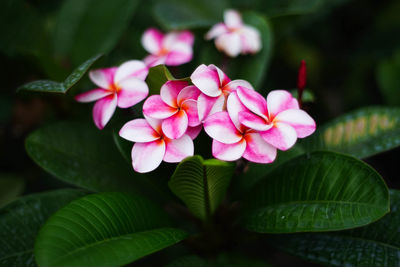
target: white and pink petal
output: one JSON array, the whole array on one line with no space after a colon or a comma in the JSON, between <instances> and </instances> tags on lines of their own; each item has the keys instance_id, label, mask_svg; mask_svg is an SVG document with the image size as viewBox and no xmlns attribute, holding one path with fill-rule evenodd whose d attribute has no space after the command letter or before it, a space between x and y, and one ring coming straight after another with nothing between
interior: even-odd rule
<instances>
[{"instance_id":1,"label":"white and pink petal","mask_svg":"<svg viewBox=\"0 0 400 267\"><path fill-rule=\"evenodd\" d=\"M145 119L136 119L126 123L121 129L118 134L123 138L133 142L150 142L156 140L160 138L160 136L151 126Z\"/></svg>"},{"instance_id":2,"label":"white and pink petal","mask_svg":"<svg viewBox=\"0 0 400 267\"><path fill-rule=\"evenodd\" d=\"M112 94L101 99L96 102L93 108L93 117L95 124L100 130L103 129L108 122L111 118L117 106L117 98L116 94Z\"/></svg>"},{"instance_id":3,"label":"white and pink petal","mask_svg":"<svg viewBox=\"0 0 400 267\"><path fill-rule=\"evenodd\" d=\"M275 123L274 127L266 131L262 132L260 132L261 137L267 142L273 146L281 150L287 150L292 147L295 143L297 139L297 135L295 130L294 129L294 128L287 124L277 122L279 123Z\"/></svg>"},{"instance_id":4,"label":"white and pink petal","mask_svg":"<svg viewBox=\"0 0 400 267\"><path fill-rule=\"evenodd\" d=\"M285 123L289 125L295 129L298 138L302 138L306 137L310 135L314 132L316 128L316 124L312 117L304 111L299 109L289 109L279 113L275 118L275 121Z\"/></svg>"},{"instance_id":5,"label":"white and pink petal","mask_svg":"<svg viewBox=\"0 0 400 267\"><path fill-rule=\"evenodd\" d=\"M217 23L206 33L205 38L206 40L210 40L217 37L221 35L229 32L229 30L227 26L223 23Z\"/></svg>"},{"instance_id":6,"label":"white and pink petal","mask_svg":"<svg viewBox=\"0 0 400 267\"><path fill-rule=\"evenodd\" d=\"M166 147L166 149L165 154L163 159L165 162L174 163L182 161L185 158L189 156L193 156L194 152L194 146L193 141L187 134L184 135L178 139L165 139Z\"/></svg>"},{"instance_id":7,"label":"white and pink petal","mask_svg":"<svg viewBox=\"0 0 400 267\"><path fill-rule=\"evenodd\" d=\"M196 126L200 124L201 124L198 114L197 102L198 101L189 99L187 100L186 100L182 103L181 108L186 114L188 118L188 125L192 127Z\"/></svg>"},{"instance_id":8,"label":"white and pink petal","mask_svg":"<svg viewBox=\"0 0 400 267\"><path fill-rule=\"evenodd\" d=\"M149 53L153 54L157 54L162 48L162 43L164 38L164 34L157 29L153 28L148 28L144 33L141 39L141 42L143 46Z\"/></svg>"},{"instance_id":9,"label":"white and pink petal","mask_svg":"<svg viewBox=\"0 0 400 267\"><path fill-rule=\"evenodd\" d=\"M221 90L220 89L220 81L219 76L217 70L210 68L203 64L196 68L196 69L192 74L190 78L191 78L193 84L202 92L208 96L212 97L216 97L222 94Z\"/></svg>"},{"instance_id":10,"label":"white and pink petal","mask_svg":"<svg viewBox=\"0 0 400 267\"><path fill-rule=\"evenodd\" d=\"M131 60L122 64L117 70L114 77L114 83L117 84L127 78L134 77L144 80L146 79L148 73L148 69L143 61L137 60Z\"/></svg>"},{"instance_id":11,"label":"white and pink petal","mask_svg":"<svg viewBox=\"0 0 400 267\"><path fill-rule=\"evenodd\" d=\"M267 118L268 113L267 102L265 98L257 92L253 90L249 89L245 87L238 86L236 91L241 103L254 113L264 118Z\"/></svg>"},{"instance_id":12,"label":"white and pink petal","mask_svg":"<svg viewBox=\"0 0 400 267\"><path fill-rule=\"evenodd\" d=\"M120 89L117 94L118 96L118 107L123 108L127 108L132 106L138 103L146 98L149 92L149 90L147 84L141 79L134 77L128 77L130 78L126 78L119 83Z\"/></svg>"},{"instance_id":13,"label":"white and pink petal","mask_svg":"<svg viewBox=\"0 0 400 267\"><path fill-rule=\"evenodd\" d=\"M244 137L246 141L247 145L243 155L244 158L252 162L258 163L262 163L264 164L273 162L275 160L277 153L277 149L273 146L268 143L261 137L259 133L253 132L251 133L246 133Z\"/></svg>"},{"instance_id":14,"label":"white and pink petal","mask_svg":"<svg viewBox=\"0 0 400 267\"><path fill-rule=\"evenodd\" d=\"M214 139L212 145L212 153L215 158L226 161L233 161L237 160L242 157L242 156L245 151L246 147L246 143L245 139L242 139L235 143L231 144L227 144L219 142L218 141Z\"/></svg>"},{"instance_id":15,"label":"white and pink petal","mask_svg":"<svg viewBox=\"0 0 400 267\"><path fill-rule=\"evenodd\" d=\"M116 67L113 67L109 68L105 68L101 69L93 70L89 72L89 76L92 82L96 84L98 86L105 89L109 89L113 86L114 82L114 76L118 68Z\"/></svg>"},{"instance_id":16,"label":"white and pink petal","mask_svg":"<svg viewBox=\"0 0 400 267\"><path fill-rule=\"evenodd\" d=\"M95 101L112 94L112 91L103 89L102 88L98 88L96 89L90 90L86 92L81 93L75 96L75 100L79 102L83 102L83 103Z\"/></svg>"},{"instance_id":17,"label":"white and pink petal","mask_svg":"<svg viewBox=\"0 0 400 267\"><path fill-rule=\"evenodd\" d=\"M163 120L162 125L162 130L165 135L166 136L171 139L177 139L184 135L187 129L188 125L188 118L186 112L183 110L181 110L175 114L167 119Z\"/></svg>"},{"instance_id":18,"label":"white and pink petal","mask_svg":"<svg viewBox=\"0 0 400 267\"><path fill-rule=\"evenodd\" d=\"M132 159L132 163L134 170L140 173L146 173L152 171L158 167L161 163L164 157L166 149L166 146L164 141L160 139L154 141L145 143L134 143L131 154Z\"/></svg>"},{"instance_id":19,"label":"white and pink petal","mask_svg":"<svg viewBox=\"0 0 400 267\"><path fill-rule=\"evenodd\" d=\"M299 109L298 101L287 91L285 90L272 90L267 96L267 101L268 111L270 116L274 117L279 113L285 110L290 109Z\"/></svg>"},{"instance_id":20,"label":"white and pink petal","mask_svg":"<svg viewBox=\"0 0 400 267\"><path fill-rule=\"evenodd\" d=\"M207 118L204 122L204 128L207 134L212 138L220 142L227 144L232 144L237 142L242 139L242 134L238 131L233 123L230 118L228 112L217 112Z\"/></svg>"},{"instance_id":21,"label":"white and pink petal","mask_svg":"<svg viewBox=\"0 0 400 267\"><path fill-rule=\"evenodd\" d=\"M223 95L218 96L220 97L210 97L202 93L198 98L197 102L199 119L201 122L203 121L209 116L217 112L223 111L223 110L225 103L225 96Z\"/></svg>"},{"instance_id":22,"label":"white and pink petal","mask_svg":"<svg viewBox=\"0 0 400 267\"><path fill-rule=\"evenodd\" d=\"M239 34L235 32L231 32L233 33L226 33L221 35L215 39L215 44L218 50L222 51L227 55L231 57L235 57L239 55L241 51L241 40Z\"/></svg>"},{"instance_id":23,"label":"white and pink petal","mask_svg":"<svg viewBox=\"0 0 400 267\"><path fill-rule=\"evenodd\" d=\"M177 113L177 108L169 106L161 99L160 95L153 95L146 99L146 100L143 105L143 114L150 117L158 119L163 119L168 118Z\"/></svg>"},{"instance_id":24,"label":"white and pink petal","mask_svg":"<svg viewBox=\"0 0 400 267\"><path fill-rule=\"evenodd\" d=\"M227 26L228 27L232 29L241 28L243 24L242 19L240 13L235 10L229 9L224 12L224 21Z\"/></svg>"},{"instance_id":25,"label":"white and pink petal","mask_svg":"<svg viewBox=\"0 0 400 267\"><path fill-rule=\"evenodd\" d=\"M248 128L253 129L257 131L265 131L270 129L273 125L272 123L268 123L265 119L251 112L247 111L243 111L239 112L238 117L239 122Z\"/></svg>"},{"instance_id":26,"label":"white and pink petal","mask_svg":"<svg viewBox=\"0 0 400 267\"><path fill-rule=\"evenodd\" d=\"M163 101L167 104L172 107L178 107L177 99L179 94L182 90L184 88L188 85L188 82L184 81L178 81L170 80L172 81L168 81L163 85L162 86L160 90L160 96Z\"/></svg>"}]
</instances>

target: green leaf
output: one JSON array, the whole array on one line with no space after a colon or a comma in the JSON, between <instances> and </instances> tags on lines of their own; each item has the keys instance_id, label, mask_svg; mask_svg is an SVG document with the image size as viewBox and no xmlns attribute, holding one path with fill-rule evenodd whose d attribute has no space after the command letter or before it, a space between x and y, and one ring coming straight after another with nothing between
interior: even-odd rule
<instances>
[{"instance_id":1,"label":"green leaf","mask_svg":"<svg viewBox=\"0 0 400 267\"><path fill-rule=\"evenodd\" d=\"M182 30L203 27L209 27L220 21L222 21L223 11L228 8L228 2L225 0L216 1L210 0L204 0L200 1L194 0L161 0L163 1L158 1L154 8L154 15L156 20L167 30L175 30L179 29Z\"/></svg>"},{"instance_id":2,"label":"green leaf","mask_svg":"<svg viewBox=\"0 0 400 267\"><path fill-rule=\"evenodd\" d=\"M205 160L200 156L193 156L185 159L178 165L168 184L172 192L183 201L192 213L197 217L203 220L207 220L215 211L225 196L229 184L234 171L234 164L213 159Z\"/></svg>"},{"instance_id":3,"label":"green leaf","mask_svg":"<svg viewBox=\"0 0 400 267\"><path fill-rule=\"evenodd\" d=\"M308 89L303 90L302 101L304 103L309 102L313 102L315 101L315 97L312 91ZM291 89L290 92L294 98L298 99L298 89Z\"/></svg>"},{"instance_id":4,"label":"green leaf","mask_svg":"<svg viewBox=\"0 0 400 267\"><path fill-rule=\"evenodd\" d=\"M91 126L86 123L72 122L61 122L39 129L32 133L26 140L26 149L29 156L41 167L59 179L80 187L95 191L113 191L136 192L142 194L161 196L157 190L146 176L135 172L132 168L131 164L127 164L113 143L112 137L104 132L98 131L95 127Z\"/></svg>"},{"instance_id":5,"label":"green leaf","mask_svg":"<svg viewBox=\"0 0 400 267\"><path fill-rule=\"evenodd\" d=\"M73 200L86 194L79 190L65 189L59 190L25 196L18 199L0 210L0 266L5 266L9 267L14 266L36 266L33 253L34 241L40 229L45 222L53 213Z\"/></svg>"},{"instance_id":6,"label":"green leaf","mask_svg":"<svg viewBox=\"0 0 400 267\"><path fill-rule=\"evenodd\" d=\"M21 86L16 91L31 91L49 93L60 93L64 94L78 82L85 74L89 69L102 55L98 55L86 61L78 67L66 78L64 82L57 82L49 80L40 80L31 82Z\"/></svg>"},{"instance_id":7,"label":"green leaf","mask_svg":"<svg viewBox=\"0 0 400 267\"><path fill-rule=\"evenodd\" d=\"M17 197L23 193L25 186L25 180L17 175L13 174L4 174L4 173L0 175L0 208L17 198Z\"/></svg>"},{"instance_id":8,"label":"green leaf","mask_svg":"<svg viewBox=\"0 0 400 267\"><path fill-rule=\"evenodd\" d=\"M158 94L159 94L161 86L166 82L169 80L175 80L175 79L165 65L157 65L157 66L150 68L149 71L148 75L146 79L146 82L149 88L149 95Z\"/></svg>"},{"instance_id":9,"label":"green leaf","mask_svg":"<svg viewBox=\"0 0 400 267\"><path fill-rule=\"evenodd\" d=\"M318 127L316 132L310 137L304 140L301 144L309 151L319 150L323 149L336 151L352 155L358 158L365 158L394 148L400 146L400 108L378 107L367 107L352 112L340 117L321 127Z\"/></svg>"},{"instance_id":10,"label":"green leaf","mask_svg":"<svg viewBox=\"0 0 400 267\"><path fill-rule=\"evenodd\" d=\"M275 161L270 164L262 164L247 162L242 173L238 174L235 174L233 183L232 184L232 192L234 196L239 197L243 196L246 193L251 190L254 185L265 177L269 173L282 164L306 152L298 145L296 145L289 150L285 151L279 151Z\"/></svg>"},{"instance_id":11,"label":"green leaf","mask_svg":"<svg viewBox=\"0 0 400 267\"><path fill-rule=\"evenodd\" d=\"M325 233L300 234L271 236L268 240L274 245L290 253L312 261L332 266L399 266L400 264L400 231L399 227L400 221L400 191L396 190L391 190L390 194L391 202L391 212L380 220L367 226L348 231Z\"/></svg>"},{"instance_id":12,"label":"green leaf","mask_svg":"<svg viewBox=\"0 0 400 267\"><path fill-rule=\"evenodd\" d=\"M260 260L253 257L250 258L243 255L239 252L232 252L230 253L223 253L219 255L215 258L209 259L205 259L200 257L196 255L186 255L175 260L166 265L166 267L226 267L242 267L246 266L257 267L266 267L271 266L264 261L266 260Z\"/></svg>"},{"instance_id":13,"label":"green leaf","mask_svg":"<svg viewBox=\"0 0 400 267\"><path fill-rule=\"evenodd\" d=\"M355 158L345 155L328 152L313 152L293 159L279 166L253 187L247 201L247 212L244 218L244 224L246 228L252 231L264 233L283 233L329 231L347 229L365 225L377 220L389 211L389 195L388 190L383 180L377 172L365 163Z\"/></svg>"},{"instance_id":14,"label":"green leaf","mask_svg":"<svg viewBox=\"0 0 400 267\"><path fill-rule=\"evenodd\" d=\"M267 70L272 53L273 40L273 36L269 22L266 18L254 12L245 12L243 15L244 22L255 27L260 31L262 43L262 50L254 55L239 56L236 58L223 58L222 52L217 51L213 42L204 47L200 57L201 63L208 64L215 64L223 69L231 79L243 79L248 81L253 85L256 90L260 91L263 88L259 88L266 77Z\"/></svg>"},{"instance_id":15,"label":"green leaf","mask_svg":"<svg viewBox=\"0 0 400 267\"><path fill-rule=\"evenodd\" d=\"M128 263L172 245L186 238L187 234L182 230L170 227L170 221L164 212L157 206L142 198L122 193L103 193L90 195L74 201L56 213L48 220L39 233L35 245L35 255L38 265L42 267L51 266L120 266Z\"/></svg>"},{"instance_id":16,"label":"green leaf","mask_svg":"<svg viewBox=\"0 0 400 267\"><path fill-rule=\"evenodd\" d=\"M384 60L380 62L377 68L376 73L377 81L382 93L386 103L393 105L400 105L400 74L399 76L400 70L400 49L392 58Z\"/></svg>"},{"instance_id":17,"label":"green leaf","mask_svg":"<svg viewBox=\"0 0 400 267\"><path fill-rule=\"evenodd\" d=\"M127 27L133 16L138 2L137 0L116 0L112 1L104 0L66 0L63 4L58 15L54 38L55 52L60 55L71 58L74 63L79 62L97 53L108 53L116 44Z\"/></svg>"}]
</instances>

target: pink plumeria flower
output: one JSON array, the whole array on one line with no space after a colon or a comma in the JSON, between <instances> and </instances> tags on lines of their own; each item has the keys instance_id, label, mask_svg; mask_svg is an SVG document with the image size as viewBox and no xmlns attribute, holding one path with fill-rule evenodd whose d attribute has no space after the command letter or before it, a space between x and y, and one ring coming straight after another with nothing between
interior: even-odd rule
<instances>
[{"instance_id":1,"label":"pink plumeria flower","mask_svg":"<svg viewBox=\"0 0 400 267\"><path fill-rule=\"evenodd\" d=\"M93 83L100 87L74 96L77 102L88 102L97 101L93 108L93 117L95 124L99 129L103 129L111 118L117 106L121 108L127 108L133 106L147 97L148 93L148 87L144 80L148 73L148 69L142 61L136 60L132 60L124 63L118 67L107 68L90 71L89 76Z\"/></svg>"},{"instance_id":2,"label":"pink plumeria flower","mask_svg":"<svg viewBox=\"0 0 400 267\"><path fill-rule=\"evenodd\" d=\"M248 110L238 112L238 119L243 125L259 132L262 138L271 145L281 150L286 150L292 147L298 138L303 138L309 136L315 131L316 127L315 121L304 111L300 109L298 102L288 91L282 90L275 90L270 92L266 99L255 91L243 87L239 87L236 92L239 100Z\"/></svg>"},{"instance_id":3,"label":"pink plumeria flower","mask_svg":"<svg viewBox=\"0 0 400 267\"><path fill-rule=\"evenodd\" d=\"M149 172L155 169L160 165L162 161L173 163L179 162L185 158L194 154L194 147L192 139L186 134L177 139L170 139L163 133L161 125L161 120L153 119L145 116L145 119L137 119L127 122L120 130L119 135L123 138L136 143L133 146L131 155L132 159L132 163L134 170L140 173L144 173Z\"/></svg>"},{"instance_id":4,"label":"pink plumeria flower","mask_svg":"<svg viewBox=\"0 0 400 267\"><path fill-rule=\"evenodd\" d=\"M224 111L215 113L207 118L204 123L204 129L209 136L213 138L212 149L212 153L214 157L221 160L230 161L237 160L242 157L252 162L261 163L270 163L274 161L277 153L277 149L265 141L258 132L247 127L240 123L238 119L238 114L247 109L240 101L235 92L228 97L228 112Z\"/></svg>"},{"instance_id":5,"label":"pink plumeria flower","mask_svg":"<svg viewBox=\"0 0 400 267\"><path fill-rule=\"evenodd\" d=\"M235 57L240 54L254 54L261 50L262 46L259 31L255 28L251 26L244 24L242 20L241 16L237 11L233 10L226 10L224 13L224 23L219 23L213 26L210 31L206 34L205 39L210 40L215 38L215 44L218 50L222 51L226 54L231 57Z\"/></svg>"},{"instance_id":6,"label":"pink plumeria flower","mask_svg":"<svg viewBox=\"0 0 400 267\"><path fill-rule=\"evenodd\" d=\"M144 60L145 64L149 67L152 67L160 64L164 64L170 66L175 66L183 64L188 62L192 60L193 52L192 48L194 41L194 35L189 31L176 32L172 32L165 34L154 28L150 28L144 32L141 40L142 44L146 51L150 53Z\"/></svg>"},{"instance_id":7,"label":"pink plumeria flower","mask_svg":"<svg viewBox=\"0 0 400 267\"><path fill-rule=\"evenodd\" d=\"M208 115L209 116L217 112L225 110L226 104L226 100L229 94L237 89L238 86L241 86L253 89L250 83L244 80L235 80L231 81L225 73L220 69L214 65L211 64L207 66L202 64L193 72L190 78L192 82L202 93L198 99L198 108L199 120L202 121L206 119Z\"/></svg>"},{"instance_id":8,"label":"pink plumeria flower","mask_svg":"<svg viewBox=\"0 0 400 267\"><path fill-rule=\"evenodd\" d=\"M168 81L160 88L160 95L154 95L149 97L144 103L143 108L143 112L146 116L157 119L162 119L162 131L168 138L173 139L179 138L186 133L188 126L193 127L199 126L201 123L198 118L197 105L197 99L200 93L200 91L193 85L189 86L188 82L184 81Z\"/></svg>"}]
</instances>

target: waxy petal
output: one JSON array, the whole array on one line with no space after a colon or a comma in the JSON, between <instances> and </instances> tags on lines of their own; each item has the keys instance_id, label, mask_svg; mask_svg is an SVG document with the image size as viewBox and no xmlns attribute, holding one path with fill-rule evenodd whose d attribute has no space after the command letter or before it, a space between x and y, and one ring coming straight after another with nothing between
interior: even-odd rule
<instances>
[{"instance_id":1,"label":"waxy petal","mask_svg":"<svg viewBox=\"0 0 400 267\"><path fill-rule=\"evenodd\" d=\"M112 94L112 92L111 91L100 88L98 88L85 92L81 93L75 96L75 100L79 102L83 102L83 103L95 101Z\"/></svg>"},{"instance_id":2,"label":"waxy petal","mask_svg":"<svg viewBox=\"0 0 400 267\"><path fill-rule=\"evenodd\" d=\"M258 115L262 117L266 118L268 114L267 103L266 99L261 95L257 92L255 91L244 87L238 86L237 90L236 91L239 98L243 105L247 107L249 110Z\"/></svg>"},{"instance_id":3,"label":"waxy petal","mask_svg":"<svg viewBox=\"0 0 400 267\"><path fill-rule=\"evenodd\" d=\"M98 86L105 89L109 89L114 83L114 76L118 68L116 67L111 67L113 68L108 68L93 70L89 72L89 76L92 82L96 84Z\"/></svg>"},{"instance_id":4,"label":"waxy petal","mask_svg":"<svg viewBox=\"0 0 400 267\"><path fill-rule=\"evenodd\" d=\"M229 30L228 30L227 26L223 23L220 23L216 24L206 33L205 38L206 40L210 40L223 34L228 33Z\"/></svg>"},{"instance_id":5,"label":"waxy petal","mask_svg":"<svg viewBox=\"0 0 400 267\"><path fill-rule=\"evenodd\" d=\"M197 101L198 110L199 118L200 121L204 121L207 117L217 112L223 111L223 109L225 102L225 97L226 96L222 95L218 97L210 97L204 94L200 94L200 95Z\"/></svg>"},{"instance_id":6,"label":"waxy petal","mask_svg":"<svg viewBox=\"0 0 400 267\"><path fill-rule=\"evenodd\" d=\"M188 127L185 134L187 135L193 140L199 135L203 127L201 123L200 125L193 127L188 126Z\"/></svg>"},{"instance_id":7,"label":"waxy petal","mask_svg":"<svg viewBox=\"0 0 400 267\"><path fill-rule=\"evenodd\" d=\"M116 94L112 94L101 99L96 102L93 108L93 117L95 124L100 130L103 129L108 122L111 118L116 108L117 104L117 98Z\"/></svg>"},{"instance_id":8,"label":"waxy petal","mask_svg":"<svg viewBox=\"0 0 400 267\"><path fill-rule=\"evenodd\" d=\"M176 43L171 49L171 51L166 55L165 64L165 65L172 66L176 66L184 64L191 61L193 56L193 52L191 47L184 43Z\"/></svg>"},{"instance_id":9,"label":"waxy petal","mask_svg":"<svg viewBox=\"0 0 400 267\"><path fill-rule=\"evenodd\" d=\"M134 77L128 77L130 78L126 78L119 83L120 89L117 94L118 96L118 107L123 108L127 108L132 106L138 103L147 97L149 90L147 84L142 80L138 78Z\"/></svg>"},{"instance_id":10,"label":"waxy petal","mask_svg":"<svg viewBox=\"0 0 400 267\"><path fill-rule=\"evenodd\" d=\"M228 28L232 29L238 28L242 27L243 24L242 19L240 13L235 10L229 9L231 10L226 10L224 13L224 21Z\"/></svg>"},{"instance_id":11,"label":"waxy petal","mask_svg":"<svg viewBox=\"0 0 400 267\"><path fill-rule=\"evenodd\" d=\"M184 135L178 139L166 139L165 144L166 142L166 151L163 159L165 162L174 163L182 161L185 158L189 156L193 156L194 152L194 146L193 141L187 134Z\"/></svg>"},{"instance_id":12,"label":"waxy petal","mask_svg":"<svg viewBox=\"0 0 400 267\"><path fill-rule=\"evenodd\" d=\"M164 34L158 30L154 28L148 28L144 33L141 39L142 46L150 53L153 54L157 54L162 48L162 44L164 36Z\"/></svg>"},{"instance_id":13,"label":"waxy petal","mask_svg":"<svg viewBox=\"0 0 400 267\"><path fill-rule=\"evenodd\" d=\"M180 106L181 105L183 101L191 99L192 100L196 100L196 102L198 98L201 93L201 92L196 86L190 85L192 86L187 86L180 91L177 98L178 106Z\"/></svg>"},{"instance_id":14,"label":"waxy petal","mask_svg":"<svg viewBox=\"0 0 400 267\"><path fill-rule=\"evenodd\" d=\"M145 119L136 119L126 123L121 129L118 134L123 138L133 142L150 142L155 140L160 139L160 135L155 131Z\"/></svg>"},{"instance_id":15,"label":"waxy petal","mask_svg":"<svg viewBox=\"0 0 400 267\"><path fill-rule=\"evenodd\" d=\"M262 44L259 31L256 29L250 26L243 26L241 29L241 45L242 43L241 49L241 53L244 54L252 54L256 53L260 51L262 47Z\"/></svg>"},{"instance_id":16,"label":"waxy petal","mask_svg":"<svg viewBox=\"0 0 400 267\"><path fill-rule=\"evenodd\" d=\"M215 43L216 46L218 50L222 51L226 54L231 57L235 57L239 55L241 51L241 41L240 36L238 33L234 32L232 33L227 33L220 36L216 38Z\"/></svg>"},{"instance_id":17,"label":"waxy petal","mask_svg":"<svg viewBox=\"0 0 400 267\"><path fill-rule=\"evenodd\" d=\"M188 118L188 125L192 127L193 127L198 125L202 123L199 120L197 104L197 101L195 100L188 99L183 102L181 106L182 109L186 114Z\"/></svg>"},{"instance_id":18,"label":"waxy petal","mask_svg":"<svg viewBox=\"0 0 400 267\"><path fill-rule=\"evenodd\" d=\"M147 55L143 60L146 66L149 68L162 64L165 64L166 58L165 56L151 55Z\"/></svg>"},{"instance_id":19,"label":"waxy petal","mask_svg":"<svg viewBox=\"0 0 400 267\"><path fill-rule=\"evenodd\" d=\"M246 149L243 154L244 158L252 162L259 163L270 163L274 161L276 157L277 153L277 149L268 143L261 137L259 133L247 133L244 137L247 143Z\"/></svg>"},{"instance_id":20,"label":"waxy petal","mask_svg":"<svg viewBox=\"0 0 400 267\"><path fill-rule=\"evenodd\" d=\"M125 79L132 77L135 77L145 81L146 78L148 73L148 69L143 61L137 60L131 60L122 64L117 70L114 77L114 82L116 85Z\"/></svg>"},{"instance_id":21,"label":"waxy petal","mask_svg":"<svg viewBox=\"0 0 400 267\"><path fill-rule=\"evenodd\" d=\"M185 30L187 31L182 31L178 33L177 40L181 42L185 43L191 46L193 46L194 42L194 34L192 32Z\"/></svg>"},{"instance_id":22,"label":"waxy petal","mask_svg":"<svg viewBox=\"0 0 400 267\"><path fill-rule=\"evenodd\" d=\"M221 95L220 85L220 81L218 73L215 69L210 68L203 64L196 68L196 69L192 74L190 78L191 78L193 84L201 91L205 94L211 97L216 97L220 95Z\"/></svg>"},{"instance_id":23,"label":"waxy petal","mask_svg":"<svg viewBox=\"0 0 400 267\"><path fill-rule=\"evenodd\" d=\"M220 83L220 88L222 88L224 87L231 81L229 77L219 68L213 64L211 64L207 67L212 69L216 71L217 71Z\"/></svg>"},{"instance_id":24,"label":"waxy petal","mask_svg":"<svg viewBox=\"0 0 400 267\"><path fill-rule=\"evenodd\" d=\"M281 150L287 150L292 147L295 143L297 139L297 135L295 130L290 125L283 123L278 123L280 122L276 123L275 122L275 126L268 130L263 132L260 132L261 137L267 142L273 146Z\"/></svg>"},{"instance_id":25,"label":"waxy petal","mask_svg":"<svg viewBox=\"0 0 400 267\"><path fill-rule=\"evenodd\" d=\"M292 96L288 91L282 90L273 90L268 94L267 99L267 103L269 115L272 117L274 117L279 113L285 110L290 109L299 109L298 101L294 98Z\"/></svg>"},{"instance_id":26,"label":"waxy petal","mask_svg":"<svg viewBox=\"0 0 400 267\"><path fill-rule=\"evenodd\" d=\"M248 111L241 111L243 112L239 112L238 117L239 122L245 126L251 129L253 129L257 131L265 131L273 127L273 123L268 123L265 119Z\"/></svg>"},{"instance_id":27,"label":"waxy petal","mask_svg":"<svg viewBox=\"0 0 400 267\"><path fill-rule=\"evenodd\" d=\"M305 111L298 109L290 109L279 113L275 118L275 121L285 123L293 127L295 130L298 138L302 138L306 137L310 135L314 132L316 128L316 124L314 120Z\"/></svg>"},{"instance_id":28,"label":"waxy petal","mask_svg":"<svg viewBox=\"0 0 400 267\"><path fill-rule=\"evenodd\" d=\"M164 119L170 117L176 113L177 109L168 105L161 99L160 95L152 95L144 102L143 107L143 114L150 117L158 119Z\"/></svg>"},{"instance_id":29,"label":"waxy petal","mask_svg":"<svg viewBox=\"0 0 400 267\"><path fill-rule=\"evenodd\" d=\"M239 113L243 111L248 111L248 110L240 101L238 97L236 92L232 92L228 97L227 102L227 110L232 121L238 130L243 133L246 127L240 123L239 118Z\"/></svg>"},{"instance_id":30,"label":"waxy petal","mask_svg":"<svg viewBox=\"0 0 400 267\"><path fill-rule=\"evenodd\" d=\"M234 161L242 157L243 153L245 152L246 147L246 143L245 139L242 139L236 143L230 144L221 143L214 139L212 145L212 153L215 158L226 161Z\"/></svg>"},{"instance_id":31,"label":"waxy petal","mask_svg":"<svg viewBox=\"0 0 400 267\"><path fill-rule=\"evenodd\" d=\"M229 117L228 112L219 112L210 116L205 120L203 125L206 132L210 137L220 142L227 144L232 144L238 142L242 139L242 134L238 131L233 123Z\"/></svg>"},{"instance_id":32,"label":"waxy petal","mask_svg":"<svg viewBox=\"0 0 400 267\"><path fill-rule=\"evenodd\" d=\"M224 86L223 90L226 91L232 92L236 91L239 86L244 87L248 89L254 90L253 86L248 82L244 80L238 79L239 80L234 80L230 82L226 85Z\"/></svg>"},{"instance_id":33,"label":"waxy petal","mask_svg":"<svg viewBox=\"0 0 400 267\"><path fill-rule=\"evenodd\" d=\"M172 116L166 119L162 122L162 130L165 135L166 136L171 139L177 139L181 137L186 131L188 126L188 118L186 112L182 110L181 110Z\"/></svg>"},{"instance_id":34,"label":"waxy petal","mask_svg":"<svg viewBox=\"0 0 400 267\"><path fill-rule=\"evenodd\" d=\"M172 81L168 81L163 85L162 86L160 90L160 96L163 101L170 106L173 107L177 108L178 106L177 100L178 96L182 89L186 87L189 83L185 81L176 81L170 80Z\"/></svg>"},{"instance_id":35,"label":"waxy petal","mask_svg":"<svg viewBox=\"0 0 400 267\"><path fill-rule=\"evenodd\" d=\"M162 136L162 121L164 120L152 118L144 114L144 117L145 119L154 130L161 136Z\"/></svg>"},{"instance_id":36,"label":"waxy petal","mask_svg":"<svg viewBox=\"0 0 400 267\"><path fill-rule=\"evenodd\" d=\"M161 163L165 154L166 146L163 140L159 139L151 142L145 143L135 143L132 149L131 155L132 159L132 163L134 170L140 173L144 173L149 172L157 168Z\"/></svg>"}]
</instances>

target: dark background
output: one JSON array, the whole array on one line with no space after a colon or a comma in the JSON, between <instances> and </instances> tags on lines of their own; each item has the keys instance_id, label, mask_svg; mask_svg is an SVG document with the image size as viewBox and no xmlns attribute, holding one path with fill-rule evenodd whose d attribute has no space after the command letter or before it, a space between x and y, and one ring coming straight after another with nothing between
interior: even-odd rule
<instances>
[{"instance_id":1,"label":"dark background","mask_svg":"<svg viewBox=\"0 0 400 267\"><path fill-rule=\"evenodd\" d=\"M77 66L96 52L105 51L106 55L98 66L118 65L125 60L143 58L146 54L140 43L140 37L144 30L151 26L164 28L154 9L157 1L140 1L136 4L129 1L118 1L110 7L105 0L93 6L93 1L60 1L44 0L40 1L2 0L0 6L0 164L0 194L8 190L7 183L2 183L2 178L12 178L22 182L17 192L24 194L60 187L64 185L44 172L31 161L25 153L24 138L35 129L55 121L67 119L87 120L91 125L91 105L76 104L72 97L77 91L92 89L87 76L66 95L45 95L30 93L16 93L16 89L24 83L40 79L49 79L61 81ZM315 96L315 101L306 107L316 120L318 125L347 112L362 107L376 105L400 106L400 1L391 0L383 1L347 0L317 1L252 1L232 1L231 6L244 10L254 10L267 16L272 27L274 38L272 57L260 91L264 93L268 90L282 88L288 89L296 87L297 71L301 59L305 59L307 63L307 86ZM400 189L397 170L399 148L365 160L383 176L389 187ZM76 17L89 7L96 9L95 15L106 21L124 21L122 28L111 24L86 25L84 20L80 25L64 10L73 10ZM202 38L208 27L195 28L196 42L193 62L173 71L183 77L190 75L196 65L201 63L196 49L200 49L205 42ZM312 265L278 252L271 252L269 262L277 266ZM115 27L112 34L93 39L91 43L85 43L79 36L100 31L107 27ZM116 5L124 5L123 12L112 12ZM312 3L313 8L307 8Z\"/></svg>"}]
</instances>

